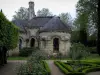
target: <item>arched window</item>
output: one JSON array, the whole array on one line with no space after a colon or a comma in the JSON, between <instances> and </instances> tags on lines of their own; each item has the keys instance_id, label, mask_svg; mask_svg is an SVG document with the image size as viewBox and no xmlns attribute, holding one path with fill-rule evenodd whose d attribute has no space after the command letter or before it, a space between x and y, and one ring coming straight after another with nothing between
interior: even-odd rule
<instances>
[{"instance_id":1,"label":"arched window","mask_svg":"<svg viewBox=\"0 0 100 75\"><path fill-rule=\"evenodd\" d=\"M53 48L54 52L58 52L59 50L59 38L54 38L53 41Z\"/></svg>"},{"instance_id":2,"label":"arched window","mask_svg":"<svg viewBox=\"0 0 100 75\"><path fill-rule=\"evenodd\" d=\"M30 47L35 47L35 40L36 39L32 38L30 43Z\"/></svg>"},{"instance_id":3,"label":"arched window","mask_svg":"<svg viewBox=\"0 0 100 75\"><path fill-rule=\"evenodd\" d=\"M22 47L22 39L19 39L19 49L23 48Z\"/></svg>"}]
</instances>

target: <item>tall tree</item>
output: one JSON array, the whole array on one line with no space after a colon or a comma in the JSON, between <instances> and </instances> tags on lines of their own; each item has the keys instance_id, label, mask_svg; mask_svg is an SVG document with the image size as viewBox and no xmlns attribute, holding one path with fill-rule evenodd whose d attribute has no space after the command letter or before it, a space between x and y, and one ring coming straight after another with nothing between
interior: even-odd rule
<instances>
[{"instance_id":1,"label":"tall tree","mask_svg":"<svg viewBox=\"0 0 100 75\"><path fill-rule=\"evenodd\" d=\"M72 25L72 18L70 14L68 13L62 13L60 14L59 15L59 16L63 23L70 25Z\"/></svg>"},{"instance_id":2,"label":"tall tree","mask_svg":"<svg viewBox=\"0 0 100 75\"><path fill-rule=\"evenodd\" d=\"M78 14L87 13L88 15L88 24L93 26L94 24L98 29L98 33L99 35L100 34L99 31L100 29L98 28L100 28L98 24L97 25L98 21L98 10L97 12L98 6L98 0L79 0L76 7L77 7L77 12ZM99 40L100 36L98 35L98 36L97 40L98 38L97 45L97 50L100 56L100 49L99 51L100 47L100 38Z\"/></svg>"},{"instance_id":3,"label":"tall tree","mask_svg":"<svg viewBox=\"0 0 100 75\"><path fill-rule=\"evenodd\" d=\"M37 11L37 16L44 16L42 17L49 16L53 16L53 15L49 10L48 8L44 8L42 9Z\"/></svg>"},{"instance_id":4,"label":"tall tree","mask_svg":"<svg viewBox=\"0 0 100 75\"><path fill-rule=\"evenodd\" d=\"M87 31L88 21L88 17L86 13L81 13L83 14L78 13L77 16L77 17L74 23L76 25L80 28L76 29L79 31L79 41L86 46L87 44Z\"/></svg>"},{"instance_id":5,"label":"tall tree","mask_svg":"<svg viewBox=\"0 0 100 75\"><path fill-rule=\"evenodd\" d=\"M0 64L2 64L7 63L6 54L7 50L11 49L15 49L13 48L17 47L18 39L18 29L14 24L7 20L3 13L1 11L0 13Z\"/></svg>"},{"instance_id":6,"label":"tall tree","mask_svg":"<svg viewBox=\"0 0 100 75\"><path fill-rule=\"evenodd\" d=\"M29 14L28 9L24 7L20 7L18 11L15 11L16 14L13 16L13 20L19 19L24 20L28 20L29 18Z\"/></svg>"},{"instance_id":7,"label":"tall tree","mask_svg":"<svg viewBox=\"0 0 100 75\"><path fill-rule=\"evenodd\" d=\"M73 21L71 15L68 13L62 13L60 14L59 15L59 16L62 22L65 24L70 26L73 31Z\"/></svg>"}]
</instances>

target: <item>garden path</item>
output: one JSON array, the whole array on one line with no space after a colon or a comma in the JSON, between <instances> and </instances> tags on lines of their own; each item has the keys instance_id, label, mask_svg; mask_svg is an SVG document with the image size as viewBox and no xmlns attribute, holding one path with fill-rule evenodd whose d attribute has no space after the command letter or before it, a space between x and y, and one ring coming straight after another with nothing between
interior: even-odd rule
<instances>
[{"instance_id":1,"label":"garden path","mask_svg":"<svg viewBox=\"0 0 100 75\"><path fill-rule=\"evenodd\" d=\"M12 60L14 61L10 60L9 59L8 63L3 66L0 66L0 75L16 75L16 70L15 72L16 68L16 67L25 62L25 60Z\"/></svg>"},{"instance_id":2,"label":"garden path","mask_svg":"<svg viewBox=\"0 0 100 75\"><path fill-rule=\"evenodd\" d=\"M16 70L15 72L16 67L20 65L21 64L27 62L24 60L9 60L8 63L1 67L0 65L0 75L16 75ZM53 62L53 60L48 60L47 62L51 70L51 75L64 75L57 67ZM88 75L100 75L100 71L96 72L92 72L87 74Z\"/></svg>"},{"instance_id":3,"label":"garden path","mask_svg":"<svg viewBox=\"0 0 100 75\"><path fill-rule=\"evenodd\" d=\"M100 71L96 71L98 72L93 72L86 74L89 75L100 75Z\"/></svg>"},{"instance_id":4,"label":"garden path","mask_svg":"<svg viewBox=\"0 0 100 75\"><path fill-rule=\"evenodd\" d=\"M48 60L47 62L49 66L51 71L51 75L64 75L58 68L54 63L54 61L52 60Z\"/></svg>"}]
</instances>

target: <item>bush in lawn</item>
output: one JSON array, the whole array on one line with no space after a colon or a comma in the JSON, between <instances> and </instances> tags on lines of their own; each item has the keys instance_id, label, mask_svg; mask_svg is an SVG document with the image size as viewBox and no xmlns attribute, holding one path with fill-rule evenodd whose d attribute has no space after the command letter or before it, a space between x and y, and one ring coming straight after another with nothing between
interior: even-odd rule
<instances>
[{"instance_id":1,"label":"bush in lawn","mask_svg":"<svg viewBox=\"0 0 100 75\"><path fill-rule=\"evenodd\" d=\"M97 52L96 47L88 47L88 51L93 54L97 54Z\"/></svg>"},{"instance_id":2,"label":"bush in lawn","mask_svg":"<svg viewBox=\"0 0 100 75\"><path fill-rule=\"evenodd\" d=\"M44 66L42 62L43 59L44 61L47 57L47 55L44 51L40 50L36 50L32 52L32 54L28 59L26 65L20 67L17 71L18 71L17 74L20 75L47 75L48 73ZM24 72L26 73L23 73Z\"/></svg>"},{"instance_id":3,"label":"bush in lawn","mask_svg":"<svg viewBox=\"0 0 100 75\"><path fill-rule=\"evenodd\" d=\"M83 44L79 43L74 43L71 48L69 54L70 59L71 58L73 63L75 64L73 65L69 65L73 67L73 72L76 68L81 67L82 67L80 60L87 57L89 55L89 51L88 53L87 49ZM73 60L77 60L77 62L76 62Z\"/></svg>"},{"instance_id":4,"label":"bush in lawn","mask_svg":"<svg viewBox=\"0 0 100 75\"><path fill-rule=\"evenodd\" d=\"M19 52L20 52L19 55L20 56L26 57L32 54L32 52L38 49L39 48L32 48L24 47L26 48L22 48Z\"/></svg>"}]
</instances>

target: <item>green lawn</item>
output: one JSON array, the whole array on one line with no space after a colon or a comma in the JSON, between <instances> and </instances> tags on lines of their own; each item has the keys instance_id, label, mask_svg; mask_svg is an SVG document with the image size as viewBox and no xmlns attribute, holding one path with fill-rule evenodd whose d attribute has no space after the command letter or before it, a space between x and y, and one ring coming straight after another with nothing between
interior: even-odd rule
<instances>
[{"instance_id":1,"label":"green lawn","mask_svg":"<svg viewBox=\"0 0 100 75\"><path fill-rule=\"evenodd\" d=\"M27 60L28 57L22 57L18 56L14 57L16 56L10 56L12 57L8 57L7 60Z\"/></svg>"}]
</instances>

